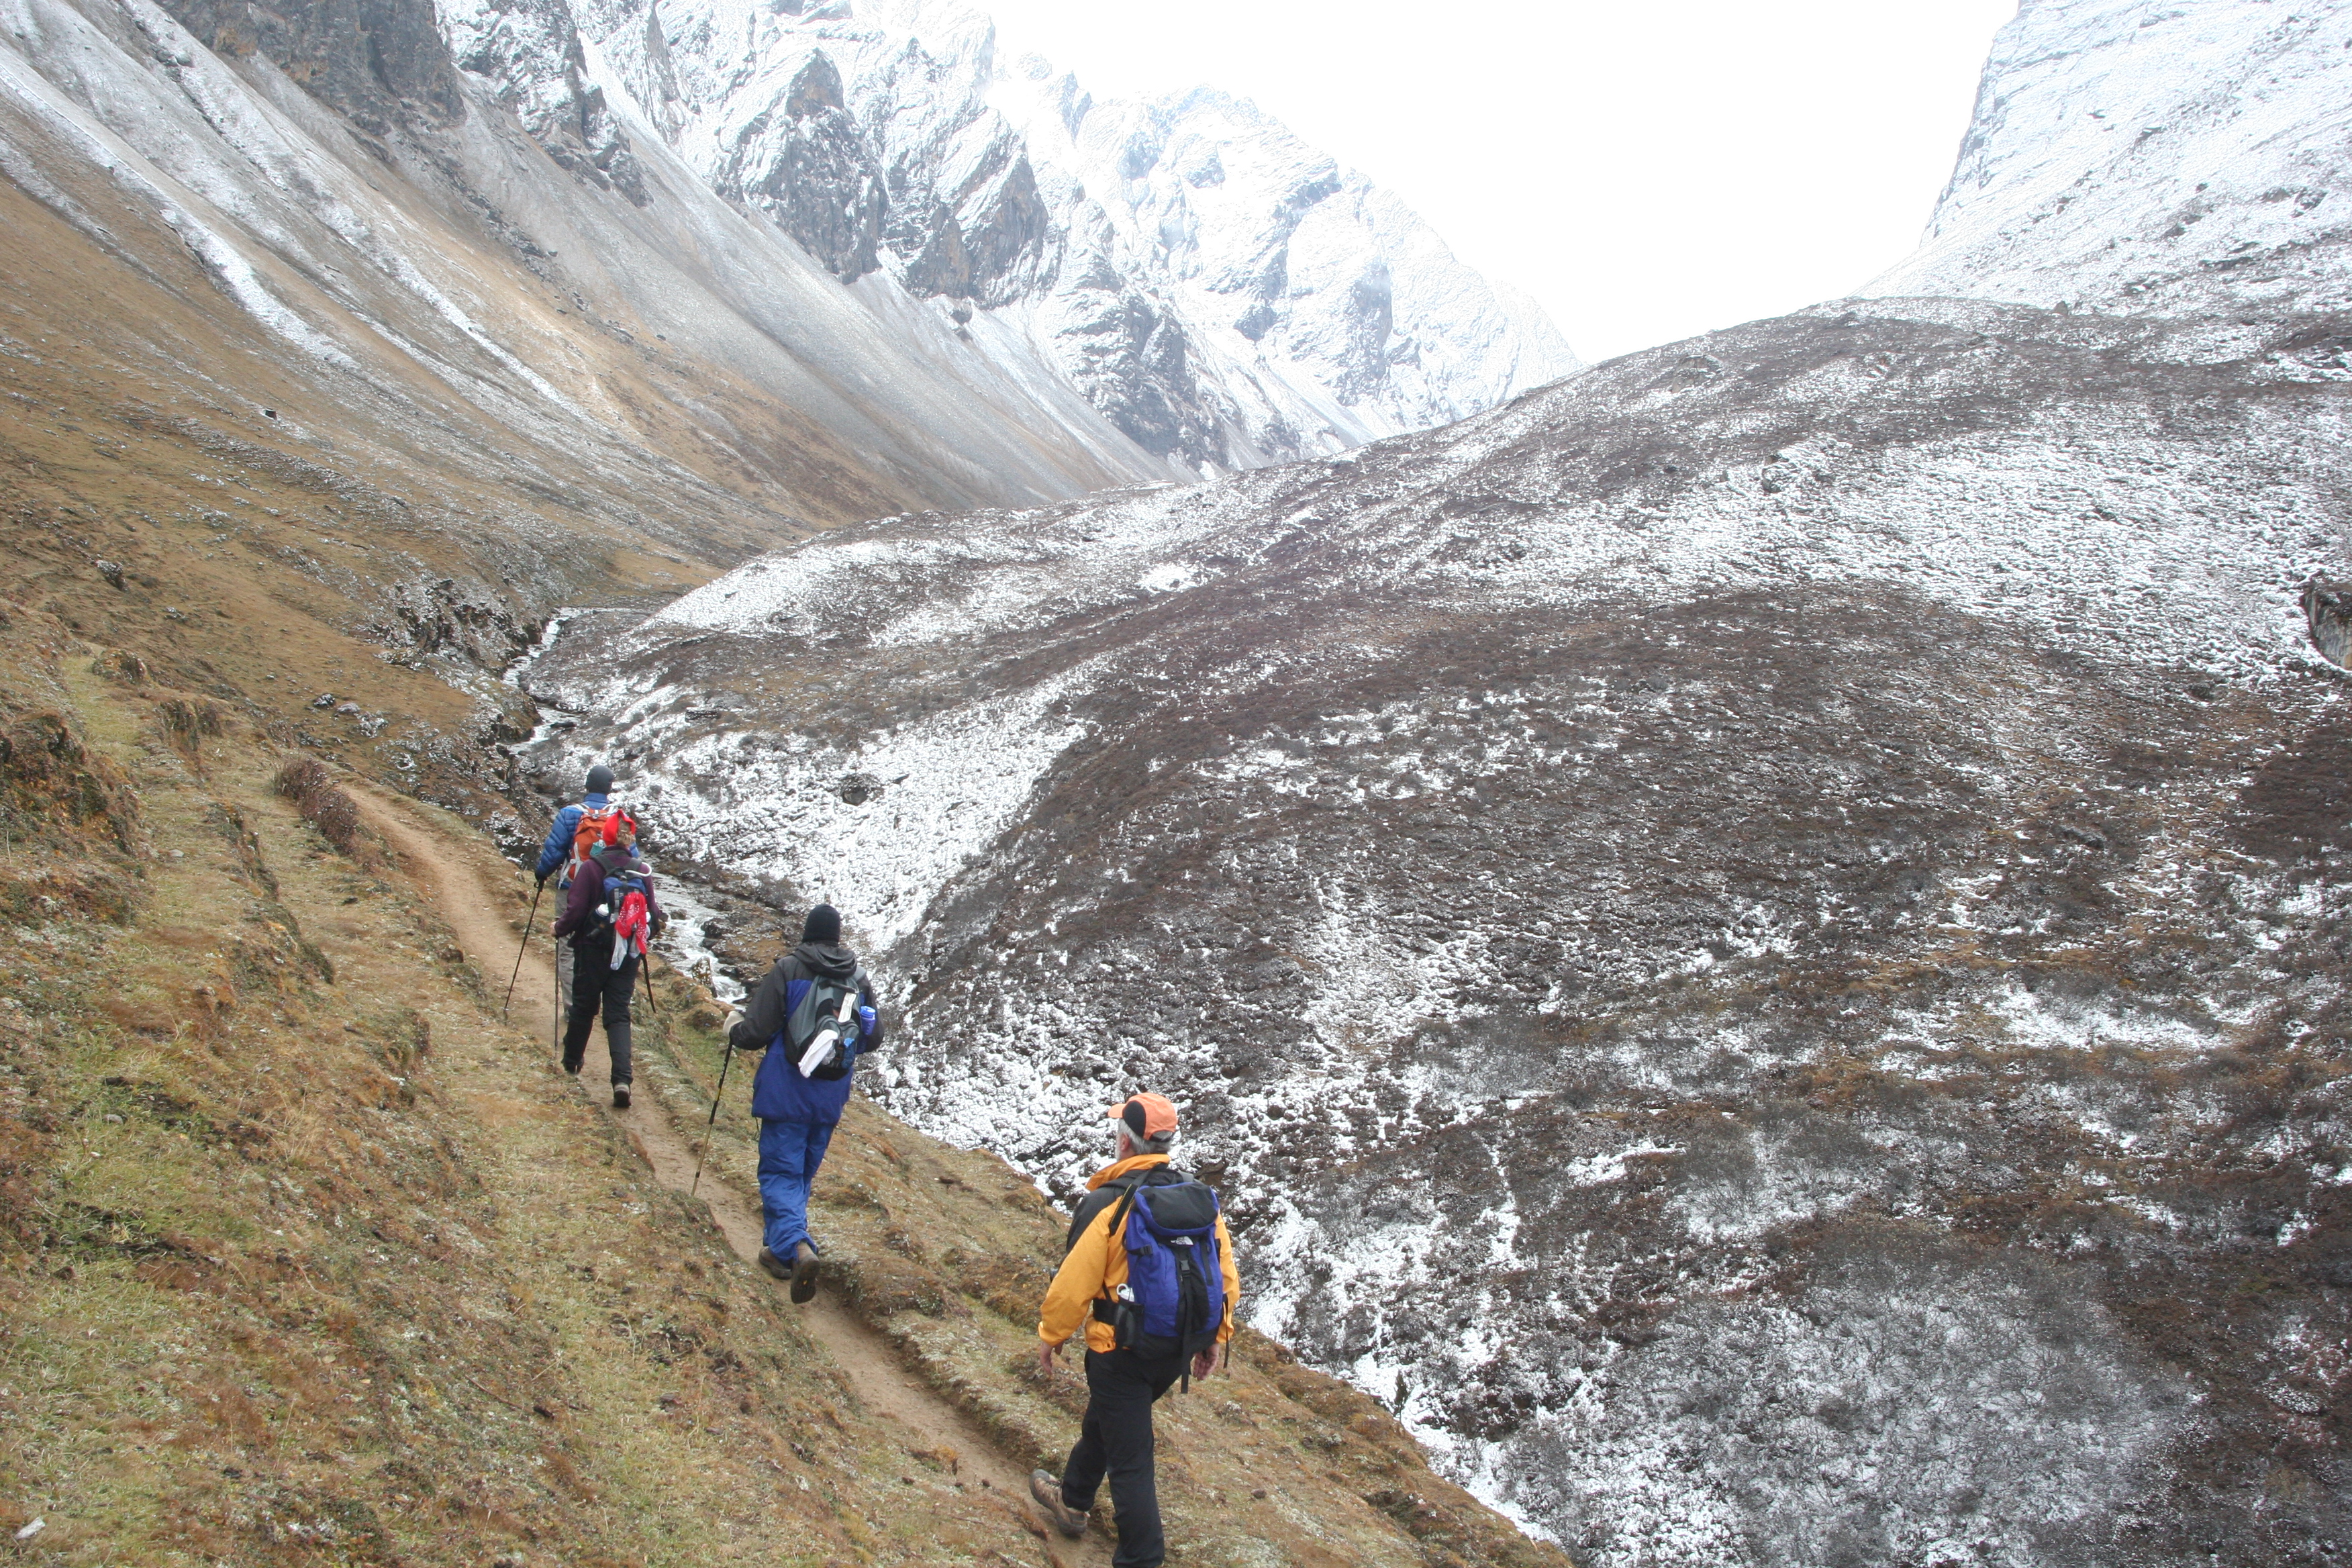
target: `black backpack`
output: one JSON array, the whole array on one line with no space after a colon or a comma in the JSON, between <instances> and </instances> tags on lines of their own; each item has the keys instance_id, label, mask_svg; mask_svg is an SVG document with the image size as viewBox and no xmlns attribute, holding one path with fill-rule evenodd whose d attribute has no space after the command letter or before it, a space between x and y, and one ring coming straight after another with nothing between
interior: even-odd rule
<instances>
[{"instance_id":1,"label":"black backpack","mask_svg":"<svg viewBox=\"0 0 2352 1568\"><path fill-rule=\"evenodd\" d=\"M830 977L814 977L785 1020L782 1034L789 1058L806 1078L820 1080L836 1080L847 1074L861 1031L856 1011L860 996L855 974L845 980Z\"/></svg>"}]
</instances>

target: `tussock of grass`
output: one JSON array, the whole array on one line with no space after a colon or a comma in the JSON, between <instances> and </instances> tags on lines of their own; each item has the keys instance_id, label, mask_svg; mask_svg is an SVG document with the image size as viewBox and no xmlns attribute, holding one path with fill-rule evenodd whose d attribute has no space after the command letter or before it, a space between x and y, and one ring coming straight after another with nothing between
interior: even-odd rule
<instances>
[{"instance_id":1,"label":"tussock of grass","mask_svg":"<svg viewBox=\"0 0 2352 1568\"><path fill-rule=\"evenodd\" d=\"M348 795L336 786L327 769L314 759L301 758L287 763L277 774L272 786L278 795L289 800L340 851L364 864L373 864L377 859L367 841L361 814Z\"/></svg>"}]
</instances>

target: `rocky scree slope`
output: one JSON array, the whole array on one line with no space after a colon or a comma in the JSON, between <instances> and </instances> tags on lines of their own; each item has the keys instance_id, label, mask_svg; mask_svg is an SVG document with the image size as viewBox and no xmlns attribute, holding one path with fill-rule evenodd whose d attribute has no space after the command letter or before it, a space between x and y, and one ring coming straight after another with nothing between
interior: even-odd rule
<instances>
[{"instance_id":1,"label":"rocky scree slope","mask_svg":"<svg viewBox=\"0 0 2352 1568\"><path fill-rule=\"evenodd\" d=\"M524 6L459 4L440 10L456 57L566 157L583 123L628 126L636 149L656 135L721 197L787 231L834 276L912 301L965 345L964 357L1029 375L1041 363L1142 447L1191 471L1256 466L1455 419L1575 369L1577 361L1538 306L1468 268L1405 206L1248 104L1206 89L1141 103L1099 102L1041 58L1001 59L988 18L950 0L803 5L724 0L544 0Z\"/></svg>"},{"instance_id":2,"label":"rocky scree slope","mask_svg":"<svg viewBox=\"0 0 2352 1568\"><path fill-rule=\"evenodd\" d=\"M558 755L616 754L665 837L779 902L835 898L911 1005L876 1093L919 1126L1002 1152L1062 1191L1089 1164L1100 1104L1147 1085L1188 1105L1190 1158L1229 1192L1255 1279L1254 1321L1382 1398L1471 1481L1601 1563L2305 1562L2344 1538L2347 1214L2344 677L2310 645L2303 584L2344 565L2352 323L2335 316L2222 327L1923 300L1827 307L1616 361L1455 427L1192 489L1131 492L1029 513L888 519L737 570L629 630L558 646L531 682L582 719Z\"/></svg>"},{"instance_id":3,"label":"rocky scree slope","mask_svg":"<svg viewBox=\"0 0 2352 1568\"><path fill-rule=\"evenodd\" d=\"M1919 251L1872 284L1869 293L1958 295L2103 310L2224 315L2344 309L2352 298L2345 249L2352 233L2352 152L2342 131L2352 111L2352 6L2335 2L2290 7L2205 0L2029 0L1996 37L1969 132Z\"/></svg>"},{"instance_id":4,"label":"rocky scree slope","mask_svg":"<svg viewBox=\"0 0 2352 1568\"><path fill-rule=\"evenodd\" d=\"M13 203L9 340L16 366L119 376L115 396L89 408L63 395L24 411L203 421L329 482L391 489L418 519L461 519L486 555L478 583L511 602L589 587L610 574L564 559L629 550L719 564L820 525L906 505L1045 500L1168 470L1035 367L1019 374L962 356L948 327L845 290L771 224L728 207L656 142L635 153L620 184L589 163L568 172L480 82L457 68L425 4L260 12L235 4L23 0L0 33L0 163Z\"/></svg>"}]
</instances>

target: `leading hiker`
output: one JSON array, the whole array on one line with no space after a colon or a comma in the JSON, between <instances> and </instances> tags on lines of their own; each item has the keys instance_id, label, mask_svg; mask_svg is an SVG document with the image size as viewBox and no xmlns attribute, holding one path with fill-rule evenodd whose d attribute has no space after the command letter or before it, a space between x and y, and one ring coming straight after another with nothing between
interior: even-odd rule
<instances>
[{"instance_id":1,"label":"leading hiker","mask_svg":"<svg viewBox=\"0 0 2352 1568\"><path fill-rule=\"evenodd\" d=\"M583 1065L587 1040L601 1011L610 1057L613 1104L616 1110L630 1107L633 1079L630 1005L641 961L667 921L654 893L651 868L635 857L636 825L625 812L614 811L604 819L600 842L573 868L568 903L552 929L558 941L569 935L574 977L562 1047L563 1070L576 1076Z\"/></svg>"},{"instance_id":2,"label":"leading hiker","mask_svg":"<svg viewBox=\"0 0 2352 1568\"><path fill-rule=\"evenodd\" d=\"M1032 1472L1031 1494L1063 1535L1082 1537L1098 1489L1108 1476L1118 1537L1114 1568L1157 1568L1166 1555L1154 1474L1152 1405L1181 1378L1207 1377L1216 1370L1232 1334L1240 1284L1230 1237L1214 1192L1171 1167L1170 1151L1177 1132L1177 1108L1159 1094L1140 1093L1108 1110L1115 1127L1112 1163L1092 1175L1066 1237L1066 1256L1042 1305L1040 1372L1051 1377L1059 1346L1084 1324L1088 1398L1080 1433L1058 1483L1043 1469Z\"/></svg>"},{"instance_id":3,"label":"leading hiker","mask_svg":"<svg viewBox=\"0 0 2352 1568\"><path fill-rule=\"evenodd\" d=\"M587 772L582 803L559 809L544 841L535 868L536 882L542 890L551 877L556 877L560 909L572 888L577 866L600 841L604 822L614 809L609 798L615 778L609 767L598 763ZM574 980L572 948L559 942L556 950L556 981L559 997L570 998Z\"/></svg>"},{"instance_id":4,"label":"leading hiker","mask_svg":"<svg viewBox=\"0 0 2352 1568\"><path fill-rule=\"evenodd\" d=\"M806 916L799 945L775 963L740 1012L730 1016L727 1031L730 1049L768 1053L755 1073L751 1110L761 1123L758 1173L765 1223L759 1265L773 1277L790 1281L792 1300L805 1304L816 1289L819 1254L807 1230L807 1211L811 1184L848 1100L856 1058L879 1046L882 1033L870 981L843 941L841 916L830 904L818 904Z\"/></svg>"}]
</instances>

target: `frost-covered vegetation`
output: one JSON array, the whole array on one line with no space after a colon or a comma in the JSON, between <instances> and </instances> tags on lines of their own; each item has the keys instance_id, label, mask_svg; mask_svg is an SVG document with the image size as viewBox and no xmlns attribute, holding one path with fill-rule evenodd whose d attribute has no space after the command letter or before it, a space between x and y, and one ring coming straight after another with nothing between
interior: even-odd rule
<instances>
[{"instance_id":1,"label":"frost-covered vegetation","mask_svg":"<svg viewBox=\"0 0 2352 1568\"><path fill-rule=\"evenodd\" d=\"M567 744L627 753L673 854L729 868L772 897L843 896L916 1000L885 1099L925 1127L1006 1153L1059 1189L1086 1165L1085 1109L1148 1083L1192 1106L1194 1154L1227 1186L1261 1277L1255 1320L1381 1396L1478 1484L1604 1562L2109 1561L2247 1528L2233 1498L2287 1443L2309 1476L2330 1475L2326 1429L2279 1400L2338 1375L2300 1336L2340 1313L2344 1039L2339 1030L2342 676L2312 648L2297 589L2341 550L2346 387L2298 323L2213 331L1920 300L1825 310L1615 362L1465 426L1200 489L1139 491L1035 513L892 519L743 568L627 633L557 648L533 681L583 718ZM2267 1540L2335 1528L2316 1485Z\"/></svg>"}]
</instances>

